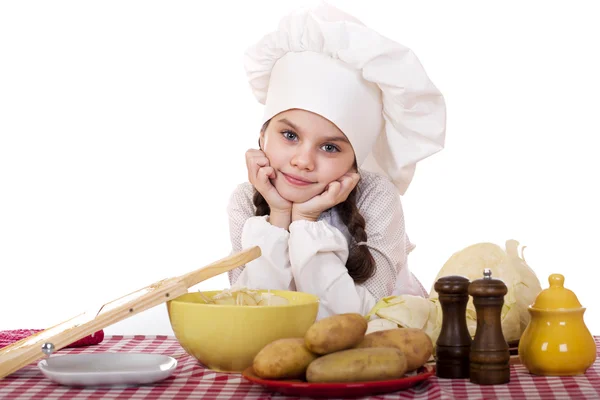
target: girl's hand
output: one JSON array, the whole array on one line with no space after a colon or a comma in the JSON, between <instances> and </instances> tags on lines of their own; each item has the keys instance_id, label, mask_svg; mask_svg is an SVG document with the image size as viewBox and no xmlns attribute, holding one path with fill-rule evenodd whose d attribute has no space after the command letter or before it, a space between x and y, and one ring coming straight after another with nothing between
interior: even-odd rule
<instances>
[{"instance_id":1,"label":"girl's hand","mask_svg":"<svg viewBox=\"0 0 600 400\"><path fill-rule=\"evenodd\" d=\"M280 214L291 213L292 207L292 203L282 198L271 182L271 179L275 179L277 175L275 171L270 165L268 159L262 150L251 149L246 152L246 161L248 172L248 180L264 198L269 205L271 212Z\"/></svg>"},{"instance_id":2,"label":"girl's hand","mask_svg":"<svg viewBox=\"0 0 600 400\"><path fill-rule=\"evenodd\" d=\"M303 219L316 222L322 212L346 200L351 192L358 183L360 178L359 174L354 172L349 172L337 180L330 183L322 194L318 195L303 203L294 203L292 209L292 221Z\"/></svg>"}]
</instances>

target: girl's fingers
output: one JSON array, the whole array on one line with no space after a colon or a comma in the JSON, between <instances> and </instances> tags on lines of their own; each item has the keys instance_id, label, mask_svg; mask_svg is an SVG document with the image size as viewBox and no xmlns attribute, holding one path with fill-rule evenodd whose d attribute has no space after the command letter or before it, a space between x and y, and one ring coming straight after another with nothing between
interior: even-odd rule
<instances>
[{"instance_id":1,"label":"girl's fingers","mask_svg":"<svg viewBox=\"0 0 600 400\"><path fill-rule=\"evenodd\" d=\"M254 184L259 170L264 167L266 167L270 165L268 158L262 152L258 151L259 152L253 151L249 151L246 155L246 160L248 172L248 178L250 182Z\"/></svg>"},{"instance_id":2,"label":"girl's fingers","mask_svg":"<svg viewBox=\"0 0 600 400\"><path fill-rule=\"evenodd\" d=\"M264 185L269 184L270 184L269 179L274 179L270 177L274 175L274 169L271 167L261 167L258 171L257 176L260 183Z\"/></svg>"},{"instance_id":3,"label":"girl's fingers","mask_svg":"<svg viewBox=\"0 0 600 400\"><path fill-rule=\"evenodd\" d=\"M330 198L331 200L335 200L340 192L341 188L341 183L337 181L334 181L329 184L326 192L326 196Z\"/></svg>"},{"instance_id":4,"label":"girl's fingers","mask_svg":"<svg viewBox=\"0 0 600 400\"><path fill-rule=\"evenodd\" d=\"M355 187L359 180L359 175L355 173L351 173L346 175L342 178L343 183L341 184L347 188L350 187L350 191Z\"/></svg>"},{"instance_id":5,"label":"girl's fingers","mask_svg":"<svg viewBox=\"0 0 600 400\"><path fill-rule=\"evenodd\" d=\"M260 168L269 166L269 160L265 157L257 156L259 157L253 157L248 160L248 169L256 174L256 173Z\"/></svg>"},{"instance_id":6,"label":"girl's fingers","mask_svg":"<svg viewBox=\"0 0 600 400\"><path fill-rule=\"evenodd\" d=\"M262 156L258 156L254 158L253 159L254 164L255 164L261 167L269 166L269 161L267 157Z\"/></svg>"},{"instance_id":7,"label":"girl's fingers","mask_svg":"<svg viewBox=\"0 0 600 400\"><path fill-rule=\"evenodd\" d=\"M358 174L354 173L350 173L343 176L340 180L341 189L339 195L341 201L345 201L351 192L357 184L360 178Z\"/></svg>"},{"instance_id":8,"label":"girl's fingers","mask_svg":"<svg viewBox=\"0 0 600 400\"><path fill-rule=\"evenodd\" d=\"M262 167L264 168L268 168L268 175L269 179L276 179L277 175L275 169L271 167Z\"/></svg>"},{"instance_id":9,"label":"girl's fingers","mask_svg":"<svg viewBox=\"0 0 600 400\"><path fill-rule=\"evenodd\" d=\"M246 152L246 162L248 169L252 169L256 166L264 167L269 165L269 161L264 152L257 150L251 149Z\"/></svg>"}]
</instances>

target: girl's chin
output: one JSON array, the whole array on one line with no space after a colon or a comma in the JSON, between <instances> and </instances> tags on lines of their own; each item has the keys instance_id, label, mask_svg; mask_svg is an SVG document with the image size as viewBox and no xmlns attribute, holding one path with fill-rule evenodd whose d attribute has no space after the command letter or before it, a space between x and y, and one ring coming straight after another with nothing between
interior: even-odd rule
<instances>
[{"instance_id":1,"label":"girl's chin","mask_svg":"<svg viewBox=\"0 0 600 400\"><path fill-rule=\"evenodd\" d=\"M299 189L281 188L277 188L280 195L286 200L293 203L302 203L308 201L316 195L309 193L305 190Z\"/></svg>"}]
</instances>

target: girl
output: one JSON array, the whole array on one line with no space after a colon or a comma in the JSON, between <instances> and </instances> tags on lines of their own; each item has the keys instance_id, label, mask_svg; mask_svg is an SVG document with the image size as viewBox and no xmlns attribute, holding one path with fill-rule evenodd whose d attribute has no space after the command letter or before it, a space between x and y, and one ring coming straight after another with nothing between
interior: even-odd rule
<instances>
[{"instance_id":1,"label":"girl","mask_svg":"<svg viewBox=\"0 0 600 400\"><path fill-rule=\"evenodd\" d=\"M265 108L258 148L245 153L249 181L238 186L232 194L228 208L232 247L234 252L253 246L261 247L261 257L229 273L230 284L257 289L295 290L314 294L321 298L318 319L331 315L352 312L366 315L379 299L394 294L408 294L427 297L427 293L408 268L407 257L414 247L406 235L399 193L404 194L413 176L416 162L442 150L445 136L445 104L442 96L429 80L417 59L410 50L377 34L352 17L326 4L293 13L282 20L277 31L267 35L246 53L246 69L252 91Z\"/></svg>"}]
</instances>

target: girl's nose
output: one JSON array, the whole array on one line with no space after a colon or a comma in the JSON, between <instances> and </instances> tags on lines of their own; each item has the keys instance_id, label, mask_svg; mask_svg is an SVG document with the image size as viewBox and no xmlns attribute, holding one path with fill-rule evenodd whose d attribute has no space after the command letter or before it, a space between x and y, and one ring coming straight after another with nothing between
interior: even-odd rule
<instances>
[{"instance_id":1,"label":"girl's nose","mask_svg":"<svg viewBox=\"0 0 600 400\"><path fill-rule=\"evenodd\" d=\"M291 160L291 165L292 165L300 169L313 171L314 167L314 155L311 150L307 149L298 148Z\"/></svg>"}]
</instances>

